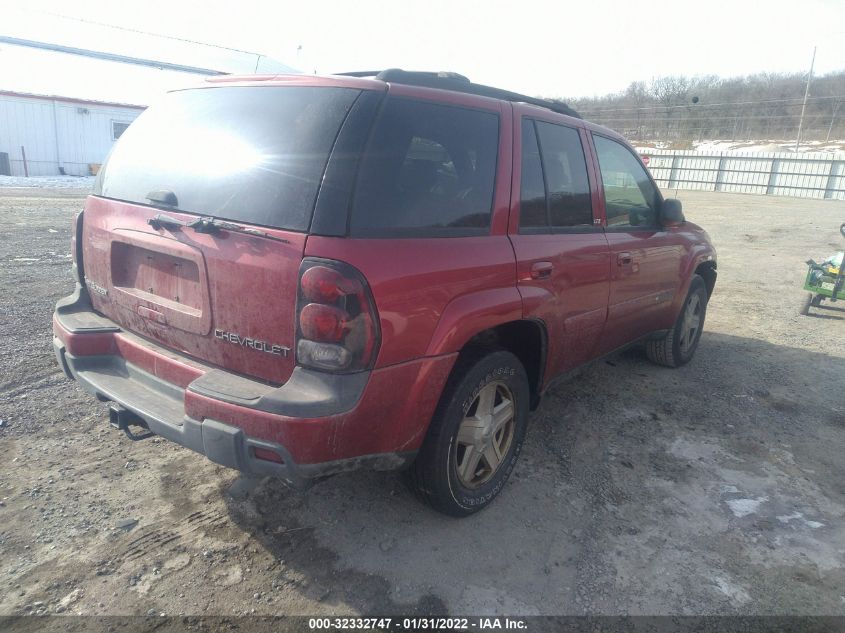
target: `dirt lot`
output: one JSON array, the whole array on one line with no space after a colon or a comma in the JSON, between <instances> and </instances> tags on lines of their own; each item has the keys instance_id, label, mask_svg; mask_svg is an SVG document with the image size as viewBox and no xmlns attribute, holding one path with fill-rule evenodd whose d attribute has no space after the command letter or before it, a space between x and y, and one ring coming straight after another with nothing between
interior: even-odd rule
<instances>
[{"instance_id":1,"label":"dirt lot","mask_svg":"<svg viewBox=\"0 0 845 633\"><path fill-rule=\"evenodd\" d=\"M845 203L683 192L687 217L708 227L719 251L719 279L698 356L680 371L652 366L636 349L590 367L577 378L552 390L532 418L522 458L507 488L491 508L466 520L447 519L418 504L395 473L359 473L326 480L305 493L293 493L274 481L248 481L162 439L133 443L108 426L104 408L62 376L51 353L52 304L71 289L69 247L71 218L83 199L7 189L0 200L0 273L4 284L0 331L0 614L46 613L125 614L314 614L423 612L545 614L845 614L845 311L828 309L811 318L797 316L805 259L823 257L844 246L836 228L845 220Z\"/></svg>"}]
</instances>

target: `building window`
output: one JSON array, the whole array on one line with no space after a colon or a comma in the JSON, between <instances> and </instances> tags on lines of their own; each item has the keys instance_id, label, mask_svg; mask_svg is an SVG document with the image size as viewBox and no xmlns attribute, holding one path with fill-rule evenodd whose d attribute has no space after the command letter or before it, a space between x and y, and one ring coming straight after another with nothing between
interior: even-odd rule
<instances>
[{"instance_id":1,"label":"building window","mask_svg":"<svg viewBox=\"0 0 845 633\"><path fill-rule=\"evenodd\" d=\"M131 122L112 121L112 140L118 140L125 131L129 126Z\"/></svg>"}]
</instances>

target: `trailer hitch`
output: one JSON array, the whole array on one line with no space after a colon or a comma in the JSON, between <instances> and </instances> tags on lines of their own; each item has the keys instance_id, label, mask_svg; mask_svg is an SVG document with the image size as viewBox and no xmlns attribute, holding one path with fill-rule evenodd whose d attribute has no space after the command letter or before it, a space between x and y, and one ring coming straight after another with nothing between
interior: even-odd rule
<instances>
[{"instance_id":1,"label":"trailer hitch","mask_svg":"<svg viewBox=\"0 0 845 633\"><path fill-rule=\"evenodd\" d=\"M147 423L137 415L119 404L113 402L109 404L109 421L111 426L124 432L129 439L133 441L138 441L152 437L154 433L148 430ZM140 427L148 431L145 433L137 434L129 429L134 426Z\"/></svg>"}]
</instances>

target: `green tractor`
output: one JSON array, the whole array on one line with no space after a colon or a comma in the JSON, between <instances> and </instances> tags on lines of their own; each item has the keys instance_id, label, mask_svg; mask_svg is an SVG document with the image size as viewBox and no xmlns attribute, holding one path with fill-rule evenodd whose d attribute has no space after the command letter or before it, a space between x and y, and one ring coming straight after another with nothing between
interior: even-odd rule
<instances>
[{"instance_id":1,"label":"green tractor","mask_svg":"<svg viewBox=\"0 0 845 633\"><path fill-rule=\"evenodd\" d=\"M820 263L810 260L806 261L809 266L803 289L808 291L803 300L800 315L808 315L811 307L818 307L826 298L833 302L845 297L845 264L842 251ZM845 238L845 224L841 224L840 232Z\"/></svg>"}]
</instances>

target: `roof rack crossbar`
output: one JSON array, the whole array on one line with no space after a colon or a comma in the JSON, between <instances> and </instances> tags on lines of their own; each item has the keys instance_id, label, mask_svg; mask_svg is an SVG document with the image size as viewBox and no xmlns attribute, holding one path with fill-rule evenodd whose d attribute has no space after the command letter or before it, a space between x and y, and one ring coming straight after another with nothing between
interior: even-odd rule
<instances>
[{"instance_id":1,"label":"roof rack crossbar","mask_svg":"<svg viewBox=\"0 0 845 633\"><path fill-rule=\"evenodd\" d=\"M551 110L558 113L577 118L582 118L579 114L565 103L533 97L481 84L472 83L467 77L453 72L406 71L399 69L388 69L380 71L357 71L338 73L338 75L358 77L372 77L387 82L443 89L499 99L512 102L521 102Z\"/></svg>"}]
</instances>

